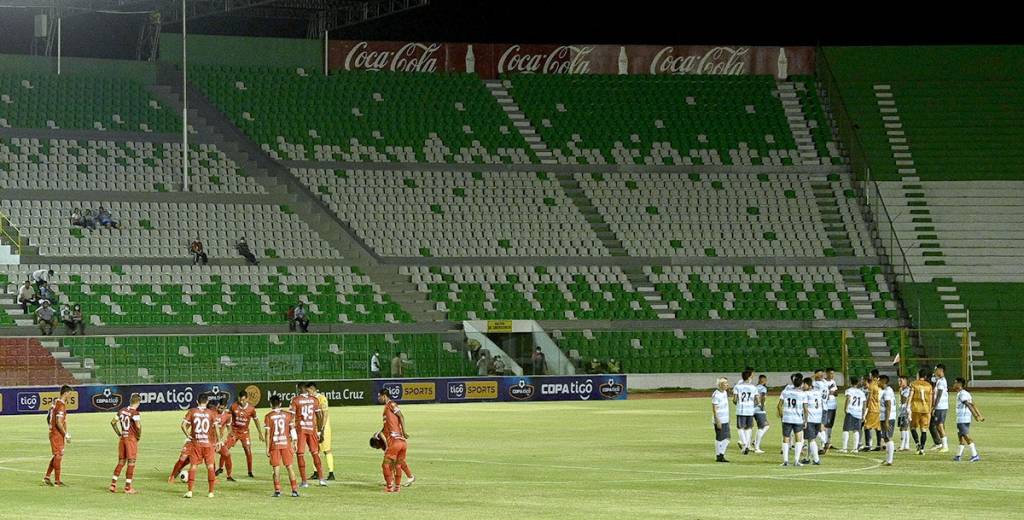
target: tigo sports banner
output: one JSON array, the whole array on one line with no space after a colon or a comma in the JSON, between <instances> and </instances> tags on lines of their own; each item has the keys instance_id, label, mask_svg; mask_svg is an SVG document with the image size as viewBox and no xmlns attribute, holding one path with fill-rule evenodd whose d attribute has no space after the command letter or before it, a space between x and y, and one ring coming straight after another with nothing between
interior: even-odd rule
<instances>
[{"instance_id":1,"label":"tigo sports banner","mask_svg":"<svg viewBox=\"0 0 1024 520\"><path fill-rule=\"evenodd\" d=\"M472 377L468 378L352 380L316 381L319 392L327 397L331 406L376 405L378 392L385 389L392 399L404 403L455 403L489 401L528 401L609 400L626 398L626 376L621 375L577 376ZM271 395L280 395L286 402L296 395L298 382L255 382L251 383L202 383L135 385L91 385L75 386L67 404L70 412L112 412L126 405L133 394L141 395L143 411L185 411L194 405L201 394L209 394L212 400L235 401L240 393L246 393L255 406L265 408ZM59 387L0 388L0 415L37 414L47 412L58 397Z\"/></svg>"}]
</instances>

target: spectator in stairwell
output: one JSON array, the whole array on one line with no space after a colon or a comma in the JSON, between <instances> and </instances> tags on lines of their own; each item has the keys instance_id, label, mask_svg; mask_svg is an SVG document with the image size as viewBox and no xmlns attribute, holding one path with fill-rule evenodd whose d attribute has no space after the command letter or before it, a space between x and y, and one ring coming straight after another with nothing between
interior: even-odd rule
<instances>
[{"instance_id":1,"label":"spectator in stairwell","mask_svg":"<svg viewBox=\"0 0 1024 520\"><path fill-rule=\"evenodd\" d=\"M304 333L308 332L309 323L303 303L299 303L294 310L294 314L295 322L301 330Z\"/></svg>"},{"instance_id":2,"label":"spectator in stairwell","mask_svg":"<svg viewBox=\"0 0 1024 520\"><path fill-rule=\"evenodd\" d=\"M621 373L621 368L618 362L614 358L610 358L607 364L607 373L612 374L616 374Z\"/></svg>"},{"instance_id":3,"label":"spectator in stairwell","mask_svg":"<svg viewBox=\"0 0 1024 520\"><path fill-rule=\"evenodd\" d=\"M236 244L236 249L239 255L243 257L252 265L259 265L259 263L254 255L249 248L249 247L244 238L241 238Z\"/></svg>"},{"instance_id":4,"label":"spectator in stairwell","mask_svg":"<svg viewBox=\"0 0 1024 520\"><path fill-rule=\"evenodd\" d=\"M82 217L82 227L92 230L96 230L96 220L91 209L86 209L84 214Z\"/></svg>"},{"instance_id":5,"label":"spectator in stairwell","mask_svg":"<svg viewBox=\"0 0 1024 520\"><path fill-rule=\"evenodd\" d=\"M602 369L601 362L597 358L593 358L588 368L588 374L598 374L602 373Z\"/></svg>"},{"instance_id":6,"label":"spectator in stairwell","mask_svg":"<svg viewBox=\"0 0 1024 520\"><path fill-rule=\"evenodd\" d=\"M381 377L381 368L379 356L379 352L375 351L372 356L370 362L370 378L376 379Z\"/></svg>"},{"instance_id":7,"label":"spectator in stairwell","mask_svg":"<svg viewBox=\"0 0 1024 520\"><path fill-rule=\"evenodd\" d=\"M76 304L73 309L71 315L73 324L74 324L73 331L76 327L78 335L85 335L85 322L83 313L80 304Z\"/></svg>"},{"instance_id":8,"label":"spectator in stairwell","mask_svg":"<svg viewBox=\"0 0 1024 520\"><path fill-rule=\"evenodd\" d=\"M546 371L546 357L539 346L537 347L534 352L531 358L533 373L533 375L544 375Z\"/></svg>"},{"instance_id":9,"label":"spectator in stairwell","mask_svg":"<svg viewBox=\"0 0 1024 520\"><path fill-rule=\"evenodd\" d=\"M505 364L502 358L496 357L494 361L493 367L494 375L500 376L504 376L507 371Z\"/></svg>"},{"instance_id":10,"label":"spectator in stairwell","mask_svg":"<svg viewBox=\"0 0 1024 520\"><path fill-rule=\"evenodd\" d=\"M402 358L402 353L397 350L391 361L391 377L398 378L405 377L405 368L412 363Z\"/></svg>"},{"instance_id":11,"label":"spectator in stairwell","mask_svg":"<svg viewBox=\"0 0 1024 520\"><path fill-rule=\"evenodd\" d=\"M480 342L474 339L470 339L467 343L469 351L470 360L474 362L478 360L482 352Z\"/></svg>"},{"instance_id":12,"label":"spectator in stairwell","mask_svg":"<svg viewBox=\"0 0 1024 520\"><path fill-rule=\"evenodd\" d=\"M56 324L56 315L49 301L44 301L40 307L35 311L36 320L39 326L42 335L47 336L53 334L53 331Z\"/></svg>"},{"instance_id":13,"label":"spectator in stairwell","mask_svg":"<svg viewBox=\"0 0 1024 520\"><path fill-rule=\"evenodd\" d=\"M30 279L35 285L37 289L43 285L49 282L50 277L53 276L54 272L52 269L41 269L31 272Z\"/></svg>"},{"instance_id":14,"label":"spectator in stairwell","mask_svg":"<svg viewBox=\"0 0 1024 520\"><path fill-rule=\"evenodd\" d=\"M478 376L484 376L488 375L490 364L490 358L485 352L479 356L476 362Z\"/></svg>"},{"instance_id":15,"label":"spectator in stairwell","mask_svg":"<svg viewBox=\"0 0 1024 520\"><path fill-rule=\"evenodd\" d=\"M18 296L18 303L21 307L24 314L28 314L29 305L37 305L38 301L31 282L27 279L19 289Z\"/></svg>"},{"instance_id":16,"label":"spectator in stairwell","mask_svg":"<svg viewBox=\"0 0 1024 520\"><path fill-rule=\"evenodd\" d=\"M101 206L98 209L97 220L100 225L108 229L119 229L119 223L113 219L109 211L105 207Z\"/></svg>"},{"instance_id":17,"label":"spectator in stairwell","mask_svg":"<svg viewBox=\"0 0 1024 520\"><path fill-rule=\"evenodd\" d=\"M296 332L295 310L295 306L289 306L286 313L286 317L288 324L289 332Z\"/></svg>"},{"instance_id":18,"label":"spectator in stairwell","mask_svg":"<svg viewBox=\"0 0 1024 520\"><path fill-rule=\"evenodd\" d=\"M208 257L205 252L203 244L200 239L197 237L191 242L189 250L193 258L193 265L201 264L206 266L208 262Z\"/></svg>"}]
</instances>

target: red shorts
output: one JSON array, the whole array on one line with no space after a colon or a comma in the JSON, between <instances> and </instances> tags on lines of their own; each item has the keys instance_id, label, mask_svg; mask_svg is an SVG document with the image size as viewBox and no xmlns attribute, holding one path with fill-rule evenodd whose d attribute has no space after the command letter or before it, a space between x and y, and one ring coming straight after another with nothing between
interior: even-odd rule
<instances>
[{"instance_id":1,"label":"red shorts","mask_svg":"<svg viewBox=\"0 0 1024 520\"><path fill-rule=\"evenodd\" d=\"M215 465L215 449L211 446L207 446L203 447L193 444L190 453L190 465L200 465L204 463L207 465Z\"/></svg>"},{"instance_id":2,"label":"red shorts","mask_svg":"<svg viewBox=\"0 0 1024 520\"><path fill-rule=\"evenodd\" d=\"M118 450L118 456L119 460L133 459L131 460L137 459L138 447L138 440L133 438L125 438L121 437L119 441Z\"/></svg>"},{"instance_id":3,"label":"red shorts","mask_svg":"<svg viewBox=\"0 0 1024 520\"><path fill-rule=\"evenodd\" d=\"M387 449L384 456L385 458L396 462L406 460L407 442L403 439L392 438L389 441Z\"/></svg>"},{"instance_id":4,"label":"red shorts","mask_svg":"<svg viewBox=\"0 0 1024 520\"><path fill-rule=\"evenodd\" d=\"M51 449L53 455L62 455L65 447L65 437L56 431L50 431L49 438Z\"/></svg>"},{"instance_id":5,"label":"red shorts","mask_svg":"<svg viewBox=\"0 0 1024 520\"><path fill-rule=\"evenodd\" d=\"M300 456L304 455L306 452L307 445L311 453L316 454L320 451L317 433L303 432L298 433L296 454Z\"/></svg>"},{"instance_id":6,"label":"red shorts","mask_svg":"<svg viewBox=\"0 0 1024 520\"><path fill-rule=\"evenodd\" d=\"M249 449L251 446L251 441L248 431L244 432L233 432L229 435L222 448L222 453L227 453L236 443L240 443L244 448Z\"/></svg>"},{"instance_id":7,"label":"red shorts","mask_svg":"<svg viewBox=\"0 0 1024 520\"><path fill-rule=\"evenodd\" d=\"M274 467L283 466L291 466L293 462L293 455L290 447L288 448L274 448L269 451L270 464Z\"/></svg>"}]
</instances>

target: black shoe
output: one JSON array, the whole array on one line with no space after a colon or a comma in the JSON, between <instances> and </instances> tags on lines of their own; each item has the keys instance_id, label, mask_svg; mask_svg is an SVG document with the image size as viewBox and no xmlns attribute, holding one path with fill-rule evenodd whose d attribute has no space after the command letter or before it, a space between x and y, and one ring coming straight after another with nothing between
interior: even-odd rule
<instances>
[{"instance_id":1,"label":"black shoe","mask_svg":"<svg viewBox=\"0 0 1024 520\"><path fill-rule=\"evenodd\" d=\"M878 452L882 451L882 449L881 447L876 447L870 450L874 452Z\"/></svg>"},{"instance_id":2,"label":"black shoe","mask_svg":"<svg viewBox=\"0 0 1024 520\"><path fill-rule=\"evenodd\" d=\"M310 477L310 480L320 480L319 477L318 472L314 471Z\"/></svg>"},{"instance_id":3,"label":"black shoe","mask_svg":"<svg viewBox=\"0 0 1024 520\"><path fill-rule=\"evenodd\" d=\"M230 482L236 482L236 481L233 477L229 476L225 479Z\"/></svg>"},{"instance_id":4,"label":"black shoe","mask_svg":"<svg viewBox=\"0 0 1024 520\"><path fill-rule=\"evenodd\" d=\"M223 472L223 468L219 469L217 469L215 473L215 476L218 476L222 474Z\"/></svg>"},{"instance_id":5,"label":"black shoe","mask_svg":"<svg viewBox=\"0 0 1024 520\"><path fill-rule=\"evenodd\" d=\"M255 478L253 473L251 472L249 472L248 475L249 478Z\"/></svg>"},{"instance_id":6,"label":"black shoe","mask_svg":"<svg viewBox=\"0 0 1024 520\"><path fill-rule=\"evenodd\" d=\"M335 476L333 472L330 472L326 480L329 481L335 481Z\"/></svg>"},{"instance_id":7,"label":"black shoe","mask_svg":"<svg viewBox=\"0 0 1024 520\"><path fill-rule=\"evenodd\" d=\"M729 461L725 459L724 455L720 455L722 454L716 456L716 462L721 463L728 463Z\"/></svg>"},{"instance_id":8,"label":"black shoe","mask_svg":"<svg viewBox=\"0 0 1024 520\"><path fill-rule=\"evenodd\" d=\"M811 461L808 459L804 459L800 461L800 463L805 465L810 464Z\"/></svg>"},{"instance_id":9,"label":"black shoe","mask_svg":"<svg viewBox=\"0 0 1024 520\"><path fill-rule=\"evenodd\" d=\"M748 455L749 453L749 448L744 448L742 452L743 455Z\"/></svg>"}]
</instances>

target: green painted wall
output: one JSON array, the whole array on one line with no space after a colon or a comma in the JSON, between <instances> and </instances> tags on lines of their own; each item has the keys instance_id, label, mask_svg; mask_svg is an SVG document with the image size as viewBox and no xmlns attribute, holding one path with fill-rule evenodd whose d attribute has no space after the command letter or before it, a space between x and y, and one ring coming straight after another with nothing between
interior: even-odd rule
<instances>
[{"instance_id":1,"label":"green painted wall","mask_svg":"<svg viewBox=\"0 0 1024 520\"><path fill-rule=\"evenodd\" d=\"M155 80L156 67L155 63L123 60L114 60L83 58L61 58L61 75L90 76L129 79L146 84L151 83ZM56 58L24 55L0 55L0 73L7 74L56 74Z\"/></svg>"},{"instance_id":2,"label":"green painted wall","mask_svg":"<svg viewBox=\"0 0 1024 520\"><path fill-rule=\"evenodd\" d=\"M823 50L838 80L861 81L911 79L918 80L964 78L1002 80L1019 80L1024 74L1024 46L921 46L899 47L830 47Z\"/></svg>"},{"instance_id":3,"label":"green painted wall","mask_svg":"<svg viewBox=\"0 0 1024 520\"><path fill-rule=\"evenodd\" d=\"M304 68L313 72L322 70L322 54L323 42L318 40L190 35L188 39L188 57L190 65L224 65L242 67ZM182 59L180 34L161 34L160 49L160 60L180 65Z\"/></svg>"}]
</instances>

